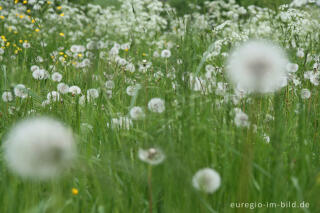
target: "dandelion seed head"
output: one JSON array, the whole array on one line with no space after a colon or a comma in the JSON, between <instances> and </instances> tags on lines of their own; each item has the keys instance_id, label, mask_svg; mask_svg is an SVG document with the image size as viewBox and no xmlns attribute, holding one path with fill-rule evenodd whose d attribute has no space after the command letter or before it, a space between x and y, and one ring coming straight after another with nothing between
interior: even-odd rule
<instances>
[{"instance_id":1,"label":"dandelion seed head","mask_svg":"<svg viewBox=\"0 0 320 213\"><path fill-rule=\"evenodd\" d=\"M310 90L305 88L306 89L302 89L301 92L301 98L304 99L309 99L311 97L311 93Z\"/></svg>"},{"instance_id":2,"label":"dandelion seed head","mask_svg":"<svg viewBox=\"0 0 320 213\"><path fill-rule=\"evenodd\" d=\"M287 71L291 73L297 72L299 68L298 64L292 63L288 63L286 66Z\"/></svg>"},{"instance_id":3,"label":"dandelion seed head","mask_svg":"<svg viewBox=\"0 0 320 213\"><path fill-rule=\"evenodd\" d=\"M163 162L165 158L165 156L163 152L160 149L156 148L150 148L145 150L143 149L139 149L138 154L140 160L147 163L151 165L157 165Z\"/></svg>"},{"instance_id":4,"label":"dandelion seed head","mask_svg":"<svg viewBox=\"0 0 320 213\"><path fill-rule=\"evenodd\" d=\"M165 104L164 100L163 100L160 98L153 98L149 101L148 106L148 108L151 112L160 113L164 112L165 108Z\"/></svg>"},{"instance_id":5,"label":"dandelion seed head","mask_svg":"<svg viewBox=\"0 0 320 213\"><path fill-rule=\"evenodd\" d=\"M62 79L62 75L60 73L56 72L54 72L51 77L53 81L58 82L60 82Z\"/></svg>"},{"instance_id":6,"label":"dandelion seed head","mask_svg":"<svg viewBox=\"0 0 320 213\"><path fill-rule=\"evenodd\" d=\"M37 65L33 65L33 67L32 65L30 69L32 73L33 72L40 69Z\"/></svg>"},{"instance_id":7,"label":"dandelion seed head","mask_svg":"<svg viewBox=\"0 0 320 213\"><path fill-rule=\"evenodd\" d=\"M26 98L28 95L28 93L26 88L23 84L19 84L15 86L14 91L15 96L22 98Z\"/></svg>"},{"instance_id":8,"label":"dandelion seed head","mask_svg":"<svg viewBox=\"0 0 320 213\"><path fill-rule=\"evenodd\" d=\"M3 92L2 96L2 100L5 102L11 102L13 100L13 96L11 92Z\"/></svg>"},{"instance_id":9,"label":"dandelion seed head","mask_svg":"<svg viewBox=\"0 0 320 213\"><path fill-rule=\"evenodd\" d=\"M59 91L61 94L65 94L69 92L69 86L67 84L63 83L59 83L57 86L58 93Z\"/></svg>"},{"instance_id":10,"label":"dandelion seed head","mask_svg":"<svg viewBox=\"0 0 320 213\"><path fill-rule=\"evenodd\" d=\"M108 89L114 89L115 85L115 83L111 80L109 80L105 82L105 87Z\"/></svg>"},{"instance_id":11,"label":"dandelion seed head","mask_svg":"<svg viewBox=\"0 0 320 213\"><path fill-rule=\"evenodd\" d=\"M91 88L93 89L88 89L87 92L87 97L88 101L95 99L99 97L99 91L97 89Z\"/></svg>"},{"instance_id":12,"label":"dandelion seed head","mask_svg":"<svg viewBox=\"0 0 320 213\"><path fill-rule=\"evenodd\" d=\"M52 178L58 176L62 172L69 167L75 155L75 146L73 136L71 130L66 127L60 122L50 118L42 117L32 118L20 122L11 129L5 142L4 143L4 155L9 168L15 173L25 178L44 179Z\"/></svg>"},{"instance_id":13,"label":"dandelion seed head","mask_svg":"<svg viewBox=\"0 0 320 213\"><path fill-rule=\"evenodd\" d=\"M196 173L193 177L192 181L193 187L197 189L206 193L213 193L216 191L217 191L221 184L221 179L219 173L218 173L214 170L210 168L205 168L196 172Z\"/></svg>"},{"instance_id":14,"label":"dandelion seed head","mask_svg":"<svg viewBox=\"0 0 320 213\"><path fill-rule=\"evenodd\" d=\"M240 110L236 111L234 122L235 122L236 126L241 127L248 127L250 124L248 115L243 112L239 109Z\"/></svg>"},{"instance_id":15,"label":"dandelion seed head","mask_svg":"<svg viewBox=\"0 0 320 213\"><path fill-rule=\"evenodd\" d=\"M171 51L167 49L163 50L162 49L161 56L163 58L169 58L171 55Z\"/></svg>"},{"instance_id":16,"label":"dandelion seed head","mask_svg":"<svg viewBox=\"0 0 320 213\"><path fill-rule=\"evenodd\" d=\"M74 86L69 87L69 92L73 95L77 95L81 94L81 90L78 86L74 85Z\"/></svg>"},{"instance_id":17,"label":"dandelion seed head","mask_svg":"<svg viewBox=\"0 0 320 213\"><path fill-rule=\"evenodd\" d=\"M59 92L55 91L52 91L48 93L47 96L47 100L55 102L60 100L60 96Z\"/></svg>"},{"instance_id":18,"label":"dandelion seed head","mask_svg":"<svg viewBox=\"0 0 320 213\"><path fill-rule=\"evenodd\" d=\"M37 69L39 70L36 70L33 72L32 73L33 78L37 80L40 80L45 79L45 74L46 76L45 70L41 69Z\"/></svg>"},{"instance_id":19,"label":"dandelion seed head","mask_svg":"<svg viewBox=\"0 0 320 213\"><path fill-rule=\"evenodd\" d=\"M287 57L282 49L268 42L264 41L250 41L243 44L238 48L231 54L227 63L227 75L231 82L234 83L235 87L239 87L249 92L262 93L267 93L274 92L278 90L287 84L288 73L286 67L288 63Z\"/></svg>"},{"instance_id":20,"label":"dandelion seed head","mask_svg":"<svg viewBox=\"0 0 320 213\"><path fill-rule=\"evenodd\" d=\"M137 106L136 106L131 109L129 115L130 113L130 117L134 120L136 120L143 119L145 116L145 114L142 108Z\"/></svg>"},{"instance_id":21,"label":"dandelion seed head","mask_svg":"<svg viewBox=\"0 0 320 213\"><path fill-rule=\"evenodd\" d=\"M129 96L135 96L141 87L141 85L139 84L135 85L132 85L127 87L126 92Z\"/></svg>"}]
</instances>

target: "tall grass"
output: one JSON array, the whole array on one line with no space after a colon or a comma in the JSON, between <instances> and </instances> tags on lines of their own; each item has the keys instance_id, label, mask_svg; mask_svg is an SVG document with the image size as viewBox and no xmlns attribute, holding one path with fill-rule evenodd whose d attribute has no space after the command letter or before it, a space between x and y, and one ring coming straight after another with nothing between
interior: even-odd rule
<instances>
[{"instance_id":1,"label":"tall grass","mask_svg":"<svg viewBox=\"0 0 320 213\"><path fill-rule=\"evenodd\" d=\"M319 124L320 108L319 89L304 81L302 86L312 90L312 98L303 100L288 87L274 94L263 96L252 96L250 102L243 102L239 105L248 115L253 123L260 127L257 131L253 128L237 128L233 121L233 103L216 104L225 98L213 93L204 96L191 90L187 82L182 79L186 72L195 72L203 54L212 43L212 39L204 32L199 33L191 30L175 42L177 48L172 48L172 56L165 62L161 59L154 60L153 64L164 73L171 67L175 67L179 87L173 89L171 81L165 77L154 79L152 71L140 75L135 79L143 86L134 100L126 94L128 75L118 66L98 57L94 58L92 67L82 74L76 68L57 65L58 71L64 73L62 81L77 85L85 91L90 88L103 88L104 82L91 79L93 74L103 79L106 74L112 74L115 88L111 99L107 97L105 90L101 89L100 96L94 104L78 105L78 98L70 95L62 95L63 101L45 107L41 107L41 102L49 91L56 90L56 84L51 81L35 81L30 74L30 66L41 51L44 58L51 58L37 42L4 66L0 66L0 91L12 90L14 85L22 82L30 88L30 98L24 100L16 99L10 103L0 102L0 137L4 140L7 132L15 122L30 115L29 111L33 109L39 114L55 116L71 126L77 136L79 160L72 170L58 180L39 182L21 179L10 172L0 153L0 212L7 213L48 213L88 212L101 213L148 212L148 166L138 159L137 152L139 148L160 147L166 155L166 161L152 169L153 212L165 213L250 212L246 208L230 208L231 202L267 202L304 201L310 203L310 209L276 208L260 208L251 211L258 212L318 212L320 208L320 163ZM206 195L193 189L191 182L193 174L202 167L212 167L220 173L222 180L221 188L212 195ZM133 127L128 130L109 128L110 120L120 114L127 115L133 100L135 105L143 107L146 112L146 119L139 121L135 121ZM143 42L133 45L128 52L120 52L123 58L131 57L134 63L139 63L144 59L153 61L150 46ZM166 110L162 115L148 111L147 103L153 97L160 97L166 101ZM48 49L54 50L61 46L67 46L73 43L69 40L65 40L52 36L48 42ZM285 1L266 1L239 1L242 5L257 4L272 7ZM307 68L304 60L295 58L295 50L288 49L289 54L303 70L299 70L300 77ZM172 0L171 3L182 13L187 12L186 1ZM314 44L309 51L320 52L320 46ZM222 66L225 59L218 58L213 62ZM112 4L117 2L95 0L100 4ZM80 194L72 195L71 188L77 188ZM270 135L270 143L265 142L264 133ZM225 81L224 74L218 74L217 80ZM274 115L274 120L267 120L267 114ZM1 23L0 31L9 35ZM177 59L182 59L183 63L177 66ZM26 37L30 42L38 37ZM203 1L198 0L193 2L200 5ZM88 128L86 124L90 124L93 128Z\"/></svg>"}]
</instances>

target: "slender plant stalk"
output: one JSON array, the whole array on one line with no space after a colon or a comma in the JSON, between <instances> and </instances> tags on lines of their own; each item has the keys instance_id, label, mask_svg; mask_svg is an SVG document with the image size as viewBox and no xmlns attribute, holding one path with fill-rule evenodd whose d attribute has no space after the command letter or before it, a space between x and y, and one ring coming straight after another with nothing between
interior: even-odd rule
<instances>
[{"instance_id":1,"label":"slender plant stalk","mask_svg":"<svg viewBox=\"0 0 320 213\"><path fill-rule=\"evenodd\" d=\"M153 166L149 165L148 172L148 181L149 197L149 213L152 213L153 212L152 201L152 181L151 183L152 179L152 167Z\"/></svg>"}]
</instances>

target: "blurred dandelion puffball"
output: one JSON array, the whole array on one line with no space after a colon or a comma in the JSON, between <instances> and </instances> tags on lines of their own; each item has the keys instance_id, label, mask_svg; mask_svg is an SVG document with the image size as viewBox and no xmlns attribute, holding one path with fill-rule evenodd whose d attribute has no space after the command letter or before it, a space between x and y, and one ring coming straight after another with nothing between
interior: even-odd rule
<instances>
[{"instance_id":1,"label":"blurred dandelion puffball","mask_svg":"<svg viewBox=\"0 0 320 213\"><path fill-rule=\"evenodd\" d=\"M150 148L146 150L142 149L139 149L138 155L141 161L143 161L151 165L157 165L163 162L165 158L165 157L164 153L159 149L155 148Z\"/></svg>"},{"instance_id":2,"label":"blurred dandelion puffball","mask_svg":"<svg viewBox=\"0 0 320 213\"><path fill-rule=\"evenodd\" d=\"M160 98L152 98L148 103L148 107L151 112L160 113L164 112L165 108L165 104L164 100L163 100Z\"/></svg>"},{"instance_id":3,"label":"blurred dandelion puffball","mask_svg":"<svg viewBox=\"0 0 320 213\"><path fill-rule=\"evenodd\" d=\"M4 156L9 168L15 173L25 178L42 179L49 179L58 176L63 170L68 169L76 153L76 149L72 131L60 122L50 118L44 117L39 117L37 118L31 118L20 122L13 127L9 133L4 145Z\"/></svg>"},{"instance_id":4,"label":"blurred dandelion puffball","mask_svg":"<svg viewBox=\"0 0 320 213\"><path fill-rule=\"evenodd\" d=\"M193 177L192 181L193 187L197 189L206 193L213 193L220 187L221 183L221 179L219 173L218 173L214 170L210 168L205 168L200 170L199 170Z\"/></svg>"},{"instance_id":5,"label":"blurred dandelion puffball","mask_svg":"<svg viewBox=\"0 0 320 213\"><path fill-rule=\"evenodd\" d=\"M267 41L250 41L243 44L232 52L227 62L227 76L234 85L237 90L244 91L248 93L270 93L278 90L287 85L288 71L286 68L288 60L284 51L279 47Z\"/></svg>"}]
</instances>

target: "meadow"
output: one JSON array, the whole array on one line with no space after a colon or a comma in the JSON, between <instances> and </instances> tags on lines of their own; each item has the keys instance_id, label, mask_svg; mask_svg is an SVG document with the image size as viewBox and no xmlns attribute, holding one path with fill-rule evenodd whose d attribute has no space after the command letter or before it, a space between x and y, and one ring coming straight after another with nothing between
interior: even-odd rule
<instances>
[{"instance_id":1,"label":"meadow","mask_svg":"<svg viewBox=\"0 0 320 213\"><path fill-rule=\"evenodd\" d=\"M0 213L67 213L71 212L100 213L148 213L261 212L320 212L320 96L319 92L320 56L320 1L297 0L293 1L181 1L131 0L78 2L58 0L27 0L0 1L0 4L0 172ZM269 90L257 90L256 82L250 91L239 87L233 82L248 83L245 73L236 81L230 73L247 68L244 60L254 60L259 54L265 56L261 62L284 64L285 82ZM47 123L29 123L19 132L15 128L21 121L44 116L52 118L64 124L72 133L73 139L67 141L75 144L75 156L68 167L70 150L50 157L38 146L18 145L24 143L36 144L45 136L49 145L64 139L64 129L47 128ZM195 174L203 168L211 168L200 180ZM47 164L59 170L59 175L52 175L56 171L42 170ZM258 86L277 81L262 78ZM10 143L18 143L17 147L10 149Z\"/></svg>"}]
</instances>

